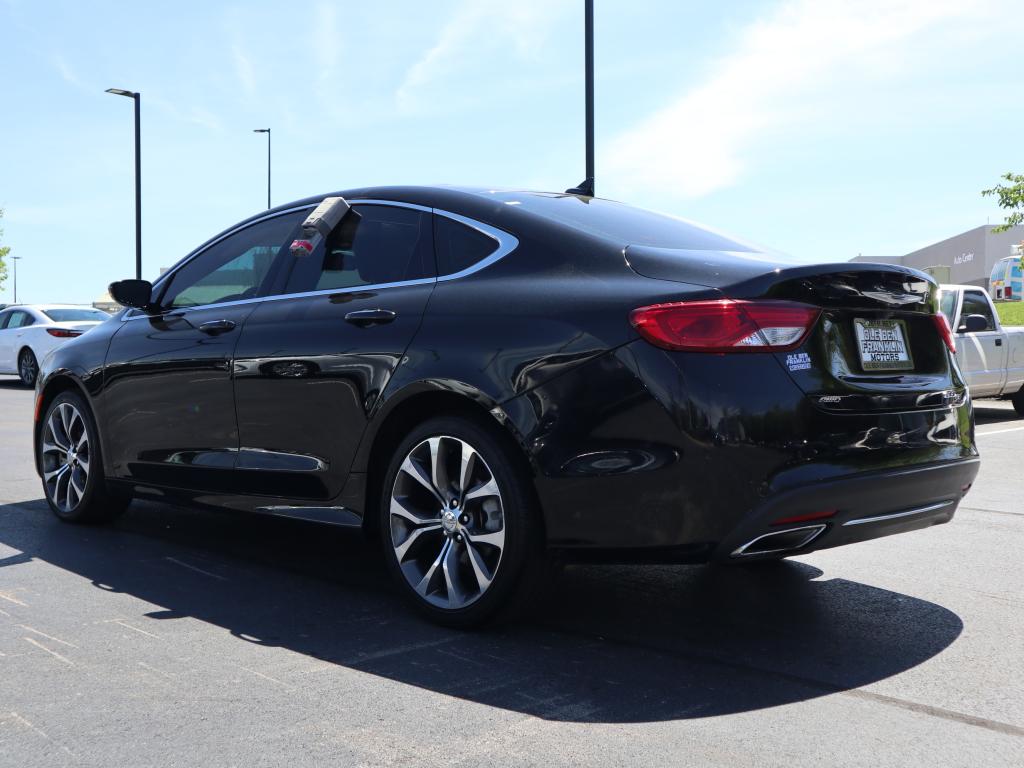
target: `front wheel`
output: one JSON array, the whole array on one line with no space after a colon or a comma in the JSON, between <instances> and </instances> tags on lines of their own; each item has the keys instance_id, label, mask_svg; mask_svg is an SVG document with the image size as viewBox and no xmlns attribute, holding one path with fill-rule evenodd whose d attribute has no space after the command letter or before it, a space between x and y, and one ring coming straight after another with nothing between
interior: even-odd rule
<instances>
[{"instance_id":1,"label":"front wheel","mask_svg":"<svg viewBox=\"0 0 1024 768\"><path fill-rule=\"evenodd\" d=\"M70 390L58 395L47 409L38 446L45 496L52 511L62 520L78 523L93 523L109 521L126 509L128 500L108 494L106 490L97 429L88 405L80 395Z\"/></svg>"},{"instance_id":2,"label":"front wheel","mask_svg":"<svg viewBox=\"0 0 1024 768\"><path fill-rule=\"evenodd\" d=\"M32 350L27 347L20 352L18 360L18 369L19 377L23 385L30 387L34 387L38 374L38 362Z\"/></svg>"},{"instance_id":3,"label":"front wheel","mask_svg":"<svg viewBox=\"0 0 1024 768\"><path fill-rule=\"evenodd\" d=\"M447 626L466 628L481 625L514 607L530 594L542 561L542 541L532 491L509 446L495 431L466 418L448 417L429 420L412 431L395 450L385 481L380 505L382 540L388 565L403 594L429 619Z\"/></svg>"}]
</instances>

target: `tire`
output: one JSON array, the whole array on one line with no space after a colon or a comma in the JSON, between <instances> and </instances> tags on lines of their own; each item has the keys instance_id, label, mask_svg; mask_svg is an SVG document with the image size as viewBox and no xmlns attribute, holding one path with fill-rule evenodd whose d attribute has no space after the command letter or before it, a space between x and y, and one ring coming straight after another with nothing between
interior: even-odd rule
<instances>
[{"instance_id":1,"label":"tire","mask_svg":"<svg viewBox=\"0 0 1024 768\"><path fill-rule=\"evenodd\" d=\"M453 416L430 419L412 430L393 452L379 502L380 535L388 568L405 598L426 618L449 627L470 629L507 616L526 606L542 573L544 560L542 529L532 488L506 437L495 429L466 418Z\"/></svg>"},{"instance_id":2,"label":"tire","mask_svg":"<svg viewBox=\"0 0 1024 768\"><path fill-rule=\"evenodd\" d=\"M1024 416L1024 386L1015 394L1010 398L1016 413L1020 416Z\"/></svg>"},{"instance_id":3,"label":"tire","mask_svg":"<svg viewBox=\"0 0 1024 768\"><path fill-rule=\"evenodd\" d=\"M33 352L30 348L26 347L19 352L18 363L18 371L19 377L23 385L27 387L34 387L38 374L39 369L37 360Z\"/></svg>"},{"instance_id":4,"label":"tire","mask_svg":"<svg viewBox=\"0 0 1024 768\"><path fill-rule=\"evenodd\" d=\"M103 523L114 519L124 511L130 500L109 494L106 489L101 451L95 421L85 400L76 392L66 391L59 394L48 407L43 422L38 448L38 461L43 470L43 488L46 499L53 513L63 521L75 523Z\"/></svg>"}]
</instances>

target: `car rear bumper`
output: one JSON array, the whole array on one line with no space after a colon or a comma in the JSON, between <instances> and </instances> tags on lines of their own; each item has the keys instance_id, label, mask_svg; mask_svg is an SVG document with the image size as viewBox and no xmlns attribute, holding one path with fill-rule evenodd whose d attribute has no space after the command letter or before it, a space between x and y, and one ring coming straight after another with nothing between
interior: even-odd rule
<instances>
[{"instance_id":1,"label":"car rear bumper","mask_svg":"<svg viewBox=\"0 0 1024 768\"><path fill-rule=\"evenodd\" d=\"M759 559L788 553L799 554L920 529L951 521L958 505L977 475L980 459L975 459L859 474L802 487L778 494L748 515L719 543L709 557L714 560ZM783 525L778 520L797 520ZM828 513L828 517L814 517Z\"/></svg>"}]
</instances>

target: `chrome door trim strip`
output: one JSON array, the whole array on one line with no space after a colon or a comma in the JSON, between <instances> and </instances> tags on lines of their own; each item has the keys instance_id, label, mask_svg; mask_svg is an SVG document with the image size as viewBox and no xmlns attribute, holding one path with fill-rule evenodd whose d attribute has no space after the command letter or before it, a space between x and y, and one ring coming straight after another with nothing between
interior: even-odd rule
<instances>
[{"instance_id":1,"label":"chrome door trim strip","mask_svg":"<svg viewBox=\"0 0 1024 768\"><path fill-rule=\"evenodd\" d=\"M843 527L874 523L897 519L925 513L944 508L955 503L953 499L922 507L895 513L888 514L850 520L843 523Z\"/></svg>"}]
</instances>

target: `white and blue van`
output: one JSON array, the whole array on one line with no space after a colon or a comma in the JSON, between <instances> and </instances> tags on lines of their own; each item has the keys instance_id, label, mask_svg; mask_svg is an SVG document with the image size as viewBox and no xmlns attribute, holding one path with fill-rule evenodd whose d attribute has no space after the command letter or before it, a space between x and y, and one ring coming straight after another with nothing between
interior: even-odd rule
<instances>
[{"instance_id":1,"label":"white and blue van","mask_svg":"<svg viewBox=\"0 0 1024 768\"><path fill-rule=\"evenodd\" d=\"M1019 301L1024 300L1024 270L1022 266L1023 256L1015 255L1000 260L995 264L991 273L989 287L989 294L994 301Z\"/></svg>"}]
</instances>

